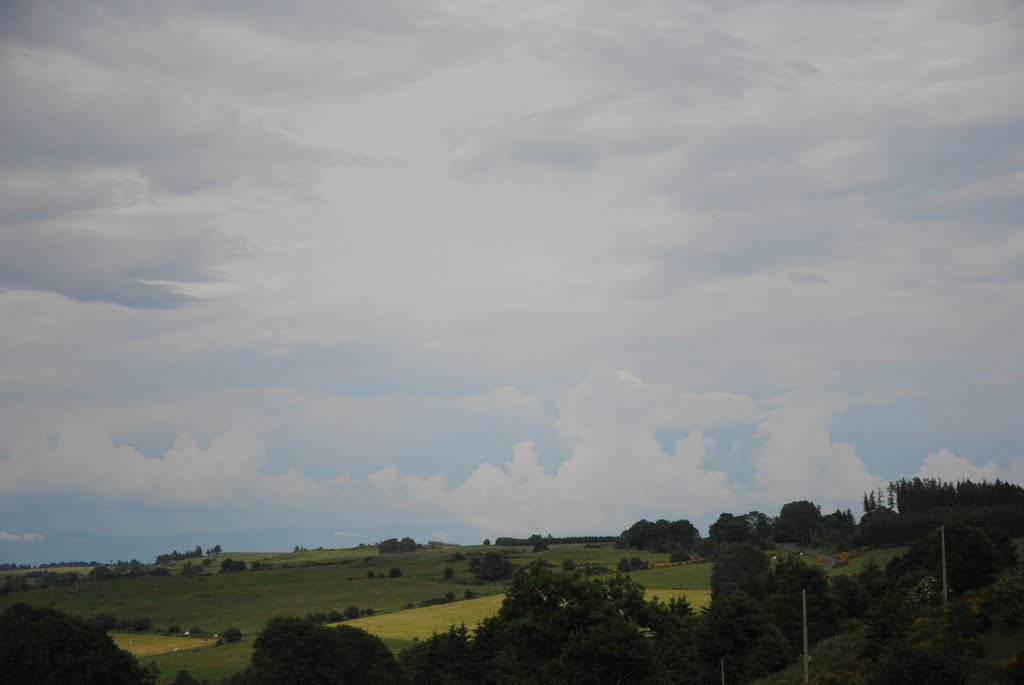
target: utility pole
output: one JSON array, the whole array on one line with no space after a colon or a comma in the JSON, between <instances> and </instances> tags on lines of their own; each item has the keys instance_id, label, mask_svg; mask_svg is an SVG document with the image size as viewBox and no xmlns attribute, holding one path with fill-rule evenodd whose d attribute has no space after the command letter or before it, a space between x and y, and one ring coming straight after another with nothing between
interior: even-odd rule
<instances>
[{"instance_id":1,"label":"utility pole","mask_svg":"<svg viewBox=\"0 0 1024 685\"><path fill-rule=\"evenodd\" d=\"M803 681L804 685L809 684L809 663L808 640L807 610L806 599L806 591L805 588L802 592L803 635Z\"/></svg>"},{"instance_id":2,"label":"utility pole","mask_svg":"<svg viewBox=\"0 0 1024 685\"><path fill-rule=\"evenodd\" d=\"M940 526L941 547L942 561L942 578L943 600L944 606L948 604L948 590L946 564L946 552L944 532L944 526Z\"/></svg>"},{"instance_id":3,"label":"utility pole","mask_svg":"<svg viewBox=\"0 0 1024 685\"><path fill-rule=\"evenodd\" d=\"M724 658L720 660L721 674L721 685L725 685L725 679L724 662Z\"/></svg>"}]
</instances>

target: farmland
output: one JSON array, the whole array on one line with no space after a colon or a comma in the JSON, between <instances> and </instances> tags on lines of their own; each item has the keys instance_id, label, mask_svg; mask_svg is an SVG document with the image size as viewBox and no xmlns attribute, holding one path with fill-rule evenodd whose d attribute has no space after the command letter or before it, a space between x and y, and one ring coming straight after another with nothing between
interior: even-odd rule
<instances>
[{"instance_id":1,"label":"farmland","mask_svg":"<svg viewBox=\"0 0 1024 685\"><path fill-rule=\"evenodd\" d=\"M518 568L540 561L554 569L570 566L608 569L608 573L593 578L613 577L620 558L636 558L652 567L630 572L630 576L646 589L646 596L664 602L683 595L698 612L710 604L711 562L670 563L666 554L578 544L557 545L538 553L527 547L441 546L398 554L378 554L375 548L300 550L290 553L258 552L229 552L208 556L197 576L178 575L187 562L196 567L200 559L174 561L164 565L173 575L124 577L108 581L83 581L77 586L33 590L0 596L0 610L18 602L49 606L86 618L103 612L123 619L150 618L153 632L110 632L115 642L147 663L154 660L160 669L162 683L170 683L181 668L198 677L215 680L229 675L248 665L254 636L271 616L324 615L354 607L363 615L345 622L381 637L389 648L397 652L454 624L471 627L497 612L504 598L505 583L476 580L469 563L489 551L498 552ZM872 558L881 566L907 549L892 547L861 551L833 571L845 575L860 572ZM217 573L225 559L259 562L259 569L236 573ZM243 630L243 639L237 643L217 645L213 635L232 627ZM201 635L188 637L167 633L173 624L184 630L200 627ZM821 565L812 553L800 559L810 565ZM830 643L822 643L820 658L825 661ZM790 553L786 550L768 550L768 557ZM787 671L770 682L786 682Z\"/></svg>"}]
</instances>

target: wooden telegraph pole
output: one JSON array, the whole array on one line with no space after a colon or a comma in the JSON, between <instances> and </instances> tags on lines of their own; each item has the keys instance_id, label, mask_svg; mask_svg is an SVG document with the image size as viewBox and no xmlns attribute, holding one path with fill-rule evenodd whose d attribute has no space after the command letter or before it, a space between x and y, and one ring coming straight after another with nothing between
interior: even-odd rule
<instances>
[{"instance_id":1,"label":"wooden telegraph pole","mask_svg":"<svg viewBox=\"0 0 1024 685\"><path fill-rule=\"evenodd\" d=\"M948 605L948 590L946 564L946 552L944 532L944 526L940 526L942 565L942 579L943 601L944 605Z\"/></svg>"},{"instance_id":2,"label":"wooden telegraph pole","mask_svg":"<svg viewBox=\"0 0 1024 685\"><path fill-rule=\"evenodd\" d=\"M803 635L803 683L806 685L809 683L809 663L808 640L807 612L806 597L806 591L805 588L802 592Z\"/></svg>"}]
</instances>

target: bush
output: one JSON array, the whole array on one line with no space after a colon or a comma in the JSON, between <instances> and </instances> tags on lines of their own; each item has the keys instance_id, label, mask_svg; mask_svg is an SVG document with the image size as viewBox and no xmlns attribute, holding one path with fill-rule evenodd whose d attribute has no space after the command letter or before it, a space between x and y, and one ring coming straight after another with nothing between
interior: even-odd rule
<instances>
[{"instance_id":1,"label":"bush","mask_svg":"<svg viewBox=\"0 0 1024 685\"><path fill-rule=\"evenodd\" d=\"M221 635L225 643L232 643L240 641L242 637L242 633L240 629L233 627L223 632Z\"/></svg>"},{"instance_id":2,"label":"bush","mask_svg":"<svg viewBox=\"0 0 1024 685\"><path fill-rule=\"evenodd\" d=\"M344 619L347 620L351 619L358 618L360 614L360 609L356 606L349 606L344 610L343 615Z\"/></svg>"},{"instance_id":3,"label":"bush","mask_svg":"<svg viewBox=\"0 0 1024 685\"><path fill-rule=\"evenodd\" d=\"M201 685L200 681L190 674L187 670L182 669L177 672L176 676L171 685Z\"/></svg>"},{"instance_id":4,"label":"bush","mask_svg":"<svg viewBox=\"0 0 1024 685\"><path fill-rule=\"evenodd\" d=\"M368 570L366 573L366 578L371 579L375 578L375 574L373 570Z\"/></svg>"},{"instance_id":5,"label":"bush","mask_svg":"<svg viewBox=\"0 0 1024 685\"><path fill-rule=\"evenodd\" d=\"M107 613L98 613L89 618L89 623L95 627L104 630L113 630L117 625L117 620L114 615Z\"/></svg>"},{"instance_id":6,"label":"bush","mask_svg":"<svg viewBox=\"0 0 1024 685\"><path fill-rule=\"evenodd\" d=\"M390 578L397 578L401 577L402 573L401 569L397 567L394 567L389 570L388 574Z\"/></svg>"},{"instance_id":7,"label":"bush","mask_svg":"<svg viewBox=\"0 0 1024 685\"><path fill-rule=\"evenodd\" d=\"M132 626L133 630L140 631L149 631L152 627L152 620L148 617L139 617L132 622Z\"/></svg>"},{"instance_id":8,"label":"bush","mask_svg":"<svg viewBox=\"0 0 1024 685\"><path fill-rule=\"evenodd\" d=\"M567 572L571 572L576 570L576 565L573 559L564 559L562 565L563 571Z\"/></svg>"},{"instance_id":9,"label":"bush","mask_svg":"<svg viewBox=\"0 0 1024 685\"><path fill-rule=\"evenodd\" d=\"M157 577L170 576L170 572L167 568L161 567L155 567L150 570L149 576Z\"/></svg>"},{"instance_id":10,"label":"bush","mask_svg":"<svg viewBox=\"0 0 1024 685\"><path fill-rule=\"evenodd\" d=\"M121 631L127 631L131 629L131 622L126 619L121 619L116 623L115 629Z\"/></svg>"},{"instance_id":11,"label":"bush","mask_svg":"<svg viewBox=\"0 0 1024 685\"><path fill-rule=\"evenodd\" d=\"M202 632L201 628L198 626L194 626L188 631L190 635L200 635Z\"/></svg>"},{"instance_id":12,"label":"bush","mask_svg":"<svg viewBox=\"0 0 1024 685\"><path fill-rule=\"evenodd\" d=\"M454 570L450 567L445 567L443 571L443 578L446 580L451 580L455 574Z\"/></svg>"},{"instance_id":13,"label":"bush","mask_svg":"<svg viewBox=\"0 0 1024 685\"><path fill-rule=\"evenodd\" d=\"M683 562L690 561L690 555L688 551L683 549L672 551L670 558L670 562Z\"/></svg>"},{"instance_id":14,"label":"bush","mask_svg":"<svg viewBox=\"0 0 1024 685\"><path fill-rule=\"evenodd\" d=\"M446 599L450 602L454 601L456 597L454 592L449 590L446 594Z\"/></svg>"},{"instance_id":15,"label":"bush","mask_svg":"<svg viewBox=\"0 0 1024 685\"><path fill-rule=\"evenodd\" d=\"M167 632L172 634L176 634L181 632L181 627L177 624L172 624L167 628Z\"/></svg>"},{"instance_id":16,"label":"bush","mask_svg":"<svg viewBox=\"0 0 1024 685\"><path fill-rule=\"evenodd\" d=\"M477 593L471 590L467 589L464 594L464 598L467 599L472 599L476 597L477 597Z\"/></svg>"},{"instance_id":17,"label":"bush","mask_svg":"<svg viewBox=\"0 0 1024 685\"><path fill-rule=\"evenodd\" d=\"M375 611L374 609L368 607L368 608L363 609L361 613L362 616L369 616L374 615Z\"/></svg>"}]
</instances>

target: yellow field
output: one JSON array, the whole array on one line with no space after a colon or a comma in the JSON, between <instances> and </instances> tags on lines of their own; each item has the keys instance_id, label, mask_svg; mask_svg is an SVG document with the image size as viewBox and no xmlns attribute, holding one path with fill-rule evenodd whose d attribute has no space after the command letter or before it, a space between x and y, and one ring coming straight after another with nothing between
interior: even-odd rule
<instances>
[{"instance_id":1,"label":"yellow field","mask_svg":"<svg viewBox=\"0 0 1024 685\"><path fill-rule=\"evenodd\" d=\"M426 638L435 633L445 632L449 626L463 624L472 629L479 622L497 612L504 598L503 593L480 598L387 613L346 621L344 625L352 625L385 639L410 640L417 638ZM648 589L645 594L648 600L656 596L664 604L671 598L685 596L696 612L710 604L710 590Z\"/></svg>"},{"instance_id":2,"label":"yellow field","mask_svg":"<svg viewBox=\"0 0 1024 685\"><path fill-rule=\"evenodd\" d=\"M472 629L480 621L495 614L500 607L505 594L497 594L479 598L370 616L344 622L344 624L357 627L383 638L410 640L414 638L428 638L435 632L444 632L449 626L465 624Z\"/></svg>"},{"instance_id":3,"label":"yellow field","mask_svg":"<svg viewBox=\"0 0 1024 685\"><path fill-rule=\"evenodd\" d=\"M216 640L211 637L207 638L198 638L131 632L118 632L112 631L108 633L119 648L126 650L137 656L149 656L196 649L213 646Z\"/></svg>"},{"instance_id":4,"label":"yellow field","mask_svg":"<svg viewBox=\"0 0 1024 685\"><path fill-rule=\"evenodd\" d=\"M691 607L697 612L709 606L711 602L711 590L653 589L649 588L645 590L645 598L650 600L656 597L663 603L667 604L670 599L685 596Z\"/></svg>"}]
</instances>

